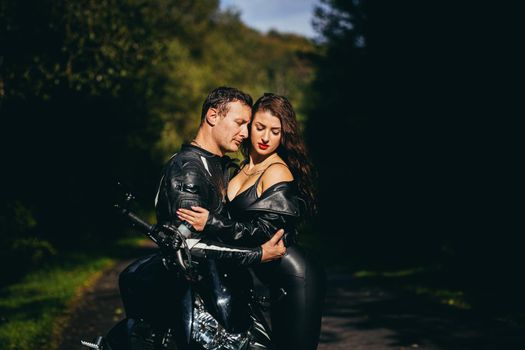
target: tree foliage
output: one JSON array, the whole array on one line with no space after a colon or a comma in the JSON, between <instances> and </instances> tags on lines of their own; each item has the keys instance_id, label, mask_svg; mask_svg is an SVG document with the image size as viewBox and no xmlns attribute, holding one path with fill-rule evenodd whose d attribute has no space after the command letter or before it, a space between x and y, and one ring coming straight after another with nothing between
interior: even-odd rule
<instances>
[{"instance_id":1,"label":"tree foliage","mask_svg":"<svg viewBox=\"0 0 525 350\"><path fill-rule=\"evenodd\" d=\"M190 140L198 125L202 101L210 90L219 85L235 86L252 94L254 98L267 90L287 95L301 112L305 99L305 88L314 76L312 65L304 57L318 49L312 42L299 36L276 33L262 34L249 28L240 21L238 12L220 11L217 0L111 0L80 2L53 0L19 2L0 0L0 82L1 154L7 170L2 174L0 206L4 209L0 215L3 248L18 239L35 237L59 247L116 237L121 230L116 229L115 214L111 212L113 180L119 178L132 186L144 208L151 209L162 163L185 141Z\"/></svg>"}]
</instances>

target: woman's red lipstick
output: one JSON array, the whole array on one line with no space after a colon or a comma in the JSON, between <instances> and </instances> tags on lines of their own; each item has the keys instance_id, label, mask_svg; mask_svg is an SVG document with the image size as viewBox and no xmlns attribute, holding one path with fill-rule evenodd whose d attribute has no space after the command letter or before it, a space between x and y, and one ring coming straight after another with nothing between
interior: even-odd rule
<instances>
[{"instance_id":1,"label":"woman's red lipstick","mask_svg":"<svg viewBox=\"0 0 525 350\"><path fill-rule=\"evenodd\" d=\"M263 150L266 150L269 146L268 144L258 143L259 148Z\"/></svg>"}]
</instances>

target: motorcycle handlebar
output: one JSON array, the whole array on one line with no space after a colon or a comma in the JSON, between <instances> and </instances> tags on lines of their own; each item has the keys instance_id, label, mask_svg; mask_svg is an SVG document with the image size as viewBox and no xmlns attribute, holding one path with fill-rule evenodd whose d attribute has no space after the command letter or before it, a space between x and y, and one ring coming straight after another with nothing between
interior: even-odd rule
<instances>
[{"instance_id":1,"label":"motorcycle handlebar","mask_svg":"<svg viewBox=\"0 0 525 350\"><path fill-rule=\"evenodd\" d=\"M127 215L134 225L145 231L149 232L153 231L154 227L155 226L151 225L142 219L132 212L128 211L127 211L123 214Z\"/></svg>"},{"instance_id":2,"label":"motorcycle handlebar","mask_svg":"<svg viewBox=\"0 0 525 350\"><path fill-rule=\"evenodd\" d=\"M160 246L165 245L166 241L164 236L156 225L151 225L129 210L129 209L116 205L115 207L119 209L132 223L135 226L145 233L150 239ZM178 228L170 227L164 227L166 230L171 231L175 235L180 235L185 238L188 238L191 234L190 227L192 226L184 221ZM175 255L180 266L187 271L191 264L191 258L188 252L187 253L189 261L186 263L179 246L175 252Z\"/></svg>"}]
</instances>

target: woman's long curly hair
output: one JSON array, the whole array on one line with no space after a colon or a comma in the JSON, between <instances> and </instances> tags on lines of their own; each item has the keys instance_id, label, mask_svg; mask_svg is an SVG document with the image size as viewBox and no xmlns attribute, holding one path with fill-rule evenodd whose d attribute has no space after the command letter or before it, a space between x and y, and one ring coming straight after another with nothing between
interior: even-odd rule
<instances>
[{"instance_id":1,"label":"woman's long curly hair","mask_svg":"<svg viewBox=\"0 0 525 350\"><path fill-rule=\"evenodd\" d=\"M290 102L285 97L271 93L266 93L256 101L252 108L252 116L259 111L264 111L268 112L279 119L281 123L281 137L280 144L277 149L278 154L288 166L297 184L300 196L305 200L308 208L308 212L313 215L317 212L316 199L315 201L316 194L314 184L316 176L311 163L308 158L308 152L303 139L300 134L299 126L297 121L295 112ZM248 159L251 146L249 139L241 145L241 151L245 158Z\"/></svg>"}]
</instances>

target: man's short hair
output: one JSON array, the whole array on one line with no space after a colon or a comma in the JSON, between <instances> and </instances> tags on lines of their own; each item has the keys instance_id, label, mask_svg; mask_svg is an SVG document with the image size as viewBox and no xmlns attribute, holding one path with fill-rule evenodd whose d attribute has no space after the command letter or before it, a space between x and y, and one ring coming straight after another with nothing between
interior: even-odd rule
<instances>
[{"instance_id":1,"label":"man's short hair","mask_svg":"<svg viewBox=\"0 0 525 350\"><path fill-rule=\"evenodd\" d=\"M201 124L204 120L207 112L210 108L216 108L219 115L226 115L228 112L228 103L238 101L246 105L251 108L253 103L252 97L250 95L243 92L235 88L229 87L217 87L208 95L203 104L202 108L201 119Z\"/></svg>"}]
</instances>

